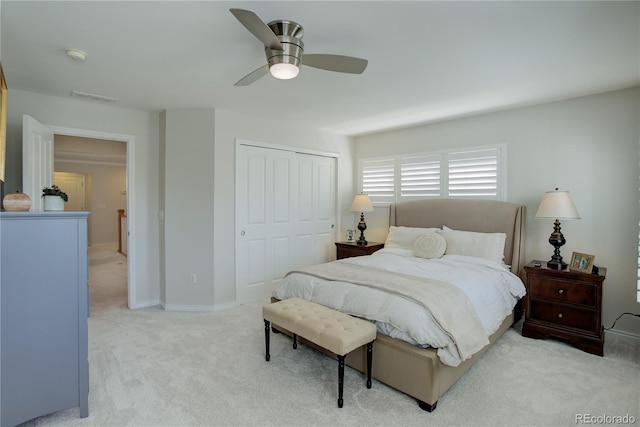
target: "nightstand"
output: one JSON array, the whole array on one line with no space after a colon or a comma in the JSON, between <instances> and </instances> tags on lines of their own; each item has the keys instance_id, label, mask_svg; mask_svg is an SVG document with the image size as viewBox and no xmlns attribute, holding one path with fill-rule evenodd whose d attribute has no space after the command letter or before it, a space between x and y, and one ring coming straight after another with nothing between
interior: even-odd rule
<instances>
[{"instance_id":1,"label":"nightstand","mask_svg":"<svg viewBox=\"0 0 640 427\"><path fill-rule=\"evenodd\" d=\"M533 261L524 267L526 274L526 287L527 291L525 311L525 319L522 331L523 336L534 338L547 338L551 337L561 339L584 351L598 355L603 356L604 335L601 320L602 296L602 288L606 273L606 268L599 267L599 274L589 274L564 270L556 270L547 268L546 261ZM539 263L541 267L535 267L534 263Z\"/></svg>"},{"instance_id":2,"label":"nightstand","mask_svg":"<svg viewBox=\"0 0 640 427\"><path fill-rule=\"evenodd\" d=\"M384 247L384 243L374 242L370 242L366 245L358 245L354 242L337 242L335 243L337 250L337 259L367 255L369 255Z\"/></svg>"}]
</instances>

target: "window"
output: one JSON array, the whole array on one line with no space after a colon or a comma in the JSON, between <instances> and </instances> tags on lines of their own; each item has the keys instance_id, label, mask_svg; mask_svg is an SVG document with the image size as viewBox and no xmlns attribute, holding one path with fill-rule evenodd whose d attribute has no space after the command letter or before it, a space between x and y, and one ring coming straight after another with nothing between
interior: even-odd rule
<instances>
[{"instance_id":1,"label":"window","mask_svg":"<svg viewBox=\"0 0 640 427\"><path fill-rule=\"evenodd\" d=\"M392 159L385 159L381 160L372 160L361 163L360 174L360 187L362 192L368 194L372 201L383 202L389 202L391 203L395 201L395 161Z\"/></svg>"},{"instance_id":2,"label":"window","mask_svg":"<svg viewBox=\"0 0 640 427\"><path fill-rule=\"evenodd\" d=\"M436 197L440 194L441 182L441 171L442 155L410 157L400 159L400 197L404 199L413 199L431 197Z\"/></svg>"},{"instance_id":3,"label":"window","mask_svg":"<svg viewBox=\"0 0 640 427\"><path fill-rule=\"evenodd\" d=\"M449 180L448 193L450 197L485 198L498 199L498 154L496 149L479 151L452 153L448 156L448 162Z\"/></svg>"},{"instance_id":4,"label":"window","mask_svg":"<svg viewBox=\"0 0 640 427\"><path fill-rule=\"evenodd\" d=\"M503 200L504 194L502 177L504 173L503 162L504 146L465 151L453 151L359 160L359 190L370 195L373 203L392 203L414 199L431 198L471 198Z\"/></svg>"}]
</instances>

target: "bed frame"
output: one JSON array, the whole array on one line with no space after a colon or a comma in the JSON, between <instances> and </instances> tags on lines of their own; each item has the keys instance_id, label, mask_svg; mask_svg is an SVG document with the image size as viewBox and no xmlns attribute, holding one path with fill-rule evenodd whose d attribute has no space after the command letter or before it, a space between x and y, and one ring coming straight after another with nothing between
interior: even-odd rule
<instances>
[{"instance_id":1,"label":"bed frame","mask_svg":"<svg viewBox=\"0 0 640 427\"><path fill-rule=\"evenodd\" d=\"M504 320L500 327L490 338L490 343L472 357L456 367L447 366L440 362L435 349L424 349L378 333L373 350L373 377L378 380L417 399L420 408L430 412L436 408L438 400L496 341L522 315L522 304L518 304L513 313ZM511 271L521 276L524 263L525 206L503 202L480 200L441 199L411 201L390 205L390 225L417 227L435 227L440 228L445 225L453 229L480 232L503 232L507 234L505 246L505 263L511 266ZM364 373L366 372L366 352L360 348L350 353L346 360L346 364Z\"/></svg>"}]
</instances>

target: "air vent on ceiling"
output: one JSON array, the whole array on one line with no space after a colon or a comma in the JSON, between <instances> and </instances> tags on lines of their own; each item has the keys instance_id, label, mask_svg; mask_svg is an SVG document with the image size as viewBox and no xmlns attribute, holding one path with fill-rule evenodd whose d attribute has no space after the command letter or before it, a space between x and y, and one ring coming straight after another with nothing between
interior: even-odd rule
<instances>
[{"instance_id":1,"label":"air vent on ceiling","mask_svg":"<svg viewBox=\"0 0 640 427\"><path fill-rule=\"evenodd\" d=\"M73 90L71 93L73 97L74 96L83 97L106 102L115 102L119 100L117 98L101 95L84 92L78 91Z\"/></svg>"}]
</instances>

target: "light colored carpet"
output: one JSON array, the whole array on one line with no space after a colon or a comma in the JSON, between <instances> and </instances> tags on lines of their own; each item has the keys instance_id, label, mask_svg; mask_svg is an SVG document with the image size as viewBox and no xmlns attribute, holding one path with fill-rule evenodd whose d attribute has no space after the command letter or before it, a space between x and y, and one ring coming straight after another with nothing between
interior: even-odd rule
<instances>
[{"instance_id":1,"label":"light colored carpet","mask_svg":"<svg viewBox=\"0 0 640 427\"><path fill-rule=\"evenodd\" d=\"M289 337L272 334L271 362L264 361L264 326L261 315L261 304L251 304L216 313L175 313L152 308L131 311L126 308L126 259L112 250L101 248L90 252L91 317L89 321L89 351L90 375L89 417L81 420L78 409L62 411L27 422L24 426L290 426L366 425L371 426L491 426L576 425L576 414L596 416L632 416L640 423L640 350L638 341L608 336L604 358L588 354L560 342L527 339L511 328L481 360L440 399L437 409L431 413L420 410L415 400L376 381L370 390L366 389L364 376L348 367L345 373L345 406L337 408L337 362L302 345L293 351Z\"/></svg>"}]
</instances>

